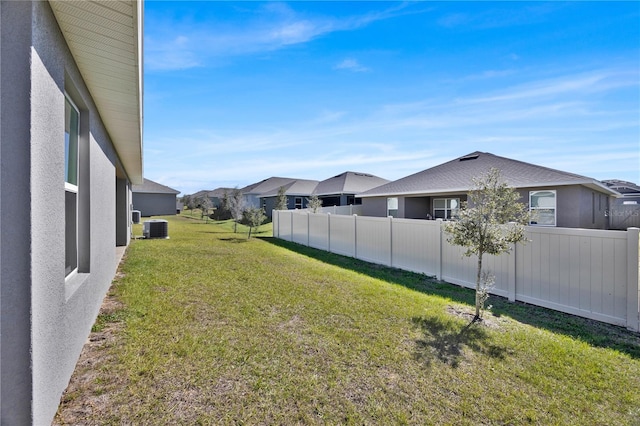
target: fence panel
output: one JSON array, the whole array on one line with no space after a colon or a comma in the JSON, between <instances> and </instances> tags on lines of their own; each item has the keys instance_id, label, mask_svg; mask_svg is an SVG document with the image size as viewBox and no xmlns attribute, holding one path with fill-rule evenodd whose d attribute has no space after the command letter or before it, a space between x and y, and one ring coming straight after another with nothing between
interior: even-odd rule
<instances>
[{"instance_id":1,"label":"fence panel","mask_svg":"<svg viewBox=\"0 0 640 426\"><path fill-rule=\"evenodd\" d=\"M355 257L355 216L331 215L329 219L330 226L329 239L330 239L329 243L330 251L334 253L348 256Z\"/></svg>"},{"instance_id":2,"label":"fence panel","mask_svg":"<svg viewBox=\"0 0 640 426\"><path fill-rule=\"evenodd\" d=\"M386 218L368 217L361 217L355 216L356 222L356 254L357 258L370 262L384 265L391 266L391 224L390 219Z\"/></svg>"},{"instance_id":3,"label":"fence panel","mask_svg":"<svg viewBox=\"0 0 640 426\"><path fill-rule=\"evenodd\" d=\"M566 312L625 326L626 318L627 278L625 271L627 255L627 236L625 232L558 228L541 228L529 227L527 230L528 244L518 247L516 259L516 299L526 302Z\"/></svg>"},{"instance_id":4,"label":"fence panel","mask_svg":"<svg viewBox=\"0 0 640 426\"><path fill-rule=\"evenodd\" d=\"M317 214L309 213L309 246L322 250L329 251L329 216L325 214Z\"/></svg>"},{"instance_id":5,"label":"fence panel","mask_svg":"<svg viewBox=\"0 0 640 426\"><path fill-rule=\"evenodd\" d=\"M284 240L291 241L292 237L292 220L291 218L292 212L282 211L275 211L278 217L277 223L278 225L278 230L279 238Z\"/></svg>"},{"instance_id":6,"label":"fence panel","mask_svg":"<svg viewBox=\"0 0 640 426\"><path fill-rule=\"evenodd\" d=\"M335 206L321 207L318 211L318 213L337 215L348 215L350 216L355 214L360 215L362 211L362 205L350 205L346 206Z\"/></svg>"},{"instance_id":7,"label":"fence panel","mask_svg":"<svg viewBox=\"0 0 640 426\"><path fill-rule=\"evenodd\" d=\"M403 269L432 276L440 277L440 221L417 221L409 219L392 219L392 266Z\"/></svg>"},{"instance_id":8,"label":"fence panel","mask_svg":"<svg viewBox=\"0 0 640 426\"><path fill-rule=\"evenodd\" d=\"M292 212L292 241L299 244L308 245L308 215L305 211L304 213L298 212Z\"/></svg>"}]
</instances>

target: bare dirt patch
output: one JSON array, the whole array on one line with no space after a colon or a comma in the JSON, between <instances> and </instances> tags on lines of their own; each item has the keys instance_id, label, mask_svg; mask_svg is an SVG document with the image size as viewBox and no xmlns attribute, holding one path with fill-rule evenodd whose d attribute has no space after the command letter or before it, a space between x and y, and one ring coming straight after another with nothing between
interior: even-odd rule
<instances>
[{"instance_id":1,"label":"bare dirt patch","mask_svg":"<svg viewBox=\"0 0 640 426\"><path fill-rule=\"evenodd\" d=\"M123 308L122 303L118 301L112 290L114 285L108 293L103 301L96 323L84 346L69 384L62 396L59 408L52 425L76 425L99 424L101 420L110 417L114 407L113 394L126 387L126 380L111 370L116 364L115 349L119 344L119 335L125 324L118 319L117 315ZM122 273L117 273L114 284L122 277Z\"/></svg>"}]
</instances>

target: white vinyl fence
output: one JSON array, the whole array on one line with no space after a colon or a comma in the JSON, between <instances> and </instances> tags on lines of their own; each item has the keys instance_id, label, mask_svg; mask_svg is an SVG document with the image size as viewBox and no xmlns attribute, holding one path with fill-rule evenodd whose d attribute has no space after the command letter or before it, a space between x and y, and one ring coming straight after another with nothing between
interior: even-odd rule
<instances>
[{"instance_id":1,"label":"white vinyl fence","mask_svg":"<svg viewBox=\"0 0 640 426\"><path fill-rule=\"evenodd\" d=\"M520 301L640 331L638 269L639 247L639 228L631 228L626 231L611 231L564 228L526 227L528 243L515 245L510 253L498 256L484 255L483 267L492 271L496 279L493 293L507 298L512 301ZM435 221L338 215L297 211L273 211L273 235L277 238L374 263L426 274L451 283L474 288L477 258L463 256L464 248L449 244L441 221Z\"/></svg>"}]
</instances>

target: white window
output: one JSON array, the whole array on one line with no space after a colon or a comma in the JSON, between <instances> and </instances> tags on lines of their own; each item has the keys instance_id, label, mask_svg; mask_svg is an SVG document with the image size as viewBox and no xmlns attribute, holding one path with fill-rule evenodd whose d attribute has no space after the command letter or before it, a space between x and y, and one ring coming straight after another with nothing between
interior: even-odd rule
<instances>
[{"instance_id":1,"label":"white window","mask_svg":"<svg viewBox=\"0 0 640 426\"><path fill-rule=\"evenodd\" d=\"M78 270L78 180L79 120L79 111L69 98L65 98L65 103L65 214L65 275L67 276Z\"/></svg>"},{"instance_id":2,"label":"white window","mask_svg":"<svg viewBox=\"0 0 640 426\"><path fill-rule=\"evenodd\" d=\"M398 213L398 198L394 197L392 198L387 198L387 216L397 217Z\"/></svg>"},{"instance_id":3,"label":"white window","mask_svg":"<svg viewBox=\"0 0 640 426\"><path fill-rule=\"evenodd\" d=\"M434 199L433 204L434 218L448 220L453 218L457 216L460 205L460 198L441 198L439 199Z\"/></svg>"},{"instance_id":4,"label":"white window","mask_svg":"<svg viewBox=\"0 0 640 426\"><path fill-rule=\"evenodd\" d=\"M530 210L532 214L531 225L548 226L556 226L556 190L541 190L539 191L531 191L529 194L529 202Z\"/></svg>"},{"instance_id":5,"label":"white window","mask_svg":"<svg viewBox=\"0 0 640 426\"><path fill-rule=\"evenodd\" d=\"M302 197L295 197L295 209L301 209L303 208L303 204Z\"/></svg>"}]
</instances>

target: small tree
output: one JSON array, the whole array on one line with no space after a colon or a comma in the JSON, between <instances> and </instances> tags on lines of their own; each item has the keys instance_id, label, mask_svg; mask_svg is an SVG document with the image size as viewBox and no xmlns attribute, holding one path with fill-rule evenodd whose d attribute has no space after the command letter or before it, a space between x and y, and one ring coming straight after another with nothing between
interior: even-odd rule
<instances>
[{"instance_id":1,"label":"small tree","mask_svg":"<svg viewBox=\"0 0 640 426\"><path fill-rule=\"evenodd\" d=\"M323 201L319 199L318 195L313 194L309 199L307 199L308 204L307 205L308 209L313 213L317 213L317 212L322 206Z\"/></svg>"},{"instance_id":2,"label":"small tree","mask_svg":"<svg viewBox=\"0 0 640 426\"><path fill-rule=\"evenodd\" d=\"M201 219L202 219L206 216L208 222L209 215L209 211L213 206L213 204L210 198L206 196L202 196L197 198L197 207L201 209Z\"/></svg>"},{"instance_id":3,"label":"small tree","mask_svg":"<svg viewBox=\"0 0 640 426\"><path fill-rule=\"evenodd\" d=\"M193 197L190 195L185 195L182 201L185 208L190 210L191 211L191 215L193 215L193 210L195 202L194 201L194 197Z\"/></svg>"},{"instance_id":4,"label":"small tree","mask_svg":"<svg viewBox=\"0 0 640 426\"><path fill-rule=\"evenodd\" d=\"M276 203L275 208L275 210L287 210L288 208L288 203L286 193L286 188L283 186L281 186L278 191Z\"/></svg>"},{"instance_id":5,"label":"small tree","mask_svg":"<svg viewBox=\"0 0 640 426\"><path fill-rule=\"evenodd\" d=\"M243 213L245 209L245 205L244 198L240 190L236 186L232 191L229 197L229 210L234 221L234 233L237 232L237 224L241 221L243 217Z\"/></svg>"},{"instance_id":6,"label":"small tree","mask_svg":"<svg viewBox=\"0 0 640 426\"><path fill-rule=\"evenodd\" d=\"M243 216L243 223L249 227L248 239L250 239L253 228L256 228L263 224L267 218L262 209L257 207L250 207L244 211Z\"/></svg>"},{"instance_id":7,"label":"small tree","mask_svg":"<svg viewBox=\"0 0 640 426\"><path fill-rule=\"evenodd\" d=\"M463 204L456 220L445 223L445 231L449 234L448 241L455 245L466 247L465 256L477 255L477 262L475 310L475 316L472 323L482 319L481 313L484 309L484 303L488 297L488 291L494 280L492 274L482 272L483 254L497 255L509 252L513 243L526 241L524 227L529 221L530 216L525 205L519 202L520 196L518 192L511 188L504 182L498 169L492 168L485 174L473 180L474 187L469 194L469 200Z\"/></svg>"}]
</instances>

